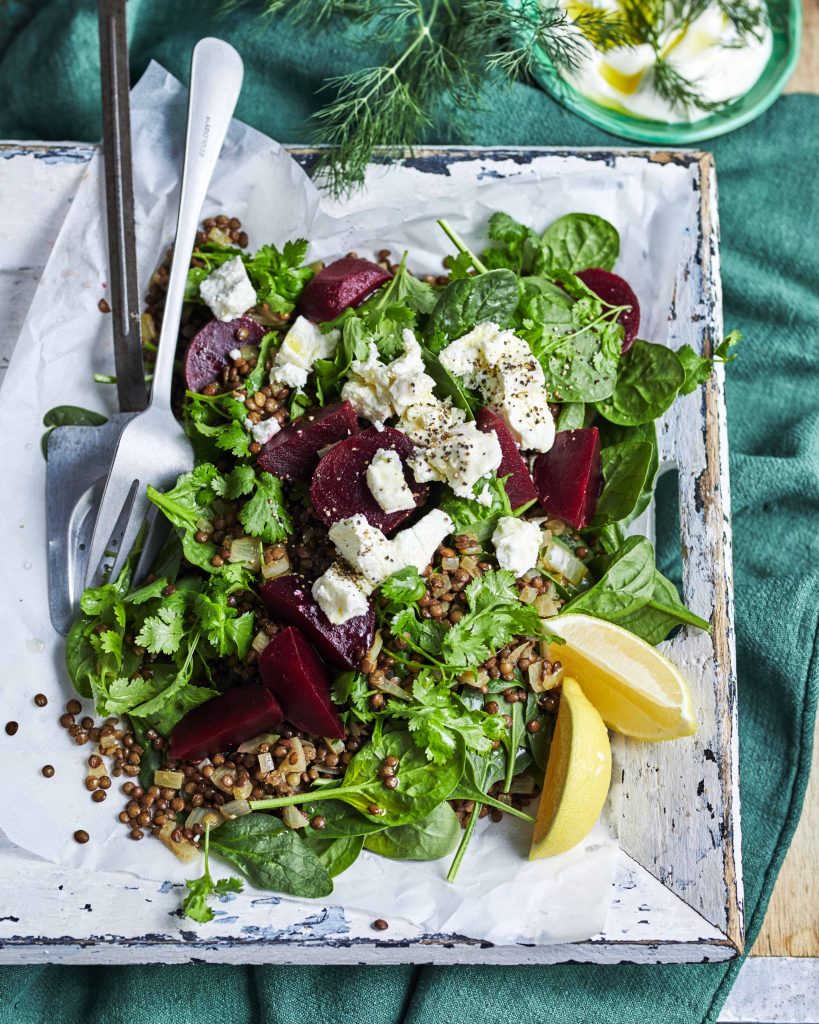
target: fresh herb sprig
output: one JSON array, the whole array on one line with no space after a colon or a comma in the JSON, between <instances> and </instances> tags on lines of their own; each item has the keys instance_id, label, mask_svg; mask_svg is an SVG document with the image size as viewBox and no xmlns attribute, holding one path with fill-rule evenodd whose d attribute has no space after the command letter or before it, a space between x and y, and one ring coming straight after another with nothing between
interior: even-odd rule
<instances>
[{"instance_id":1,"label":"fresh herb sprig","mask_svg":"<svg viewBox=\"0 0 819 1024\"><path fill-rule=\"evenodd\" d=\"M203 873L200 878L186 881L188 893L182 904L182 914L200 923L206 923L214 919L214 913L209 904L211 897L221 897L242 892L244 887L241 880L232 876L214 882L209 869L210 824L205 823L203 846L204 860Z\"/></svg>"}]
</instances>

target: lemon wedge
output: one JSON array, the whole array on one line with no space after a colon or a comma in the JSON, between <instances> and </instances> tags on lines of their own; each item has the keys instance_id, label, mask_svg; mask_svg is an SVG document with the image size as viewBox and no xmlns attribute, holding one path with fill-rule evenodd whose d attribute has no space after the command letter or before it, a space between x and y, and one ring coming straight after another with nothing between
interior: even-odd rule
<instances>
[{"instance_id":1,"label":"lemon wedge","mask_svg":"<svg viewBox=\"0 0 819 1024\"><path fill-rule=\"evenodd\" d=\"M537 859L557 855L574 847L591 831L605 803L611 779L611 749L607 730L601 717L586 697L578 683L573 678L566 678L563 683L559 710L545 775L544 785L533 836L529 859Z\"/></svg>"},{"instance_id":2,"label":"lemon wedge","mask_svg":"<svg viewBox=\"0 0 819 1024\"><path fill-rule=\"evenodd\" d=\"M624 735L646 741L664 741L691 735L696 731L693 703L688 686L678 669L646 642L619 626L601 619L579 614L569 614L548 620L550 632L565 639L565 644L550 645L549 657L562 663L567 673L576 678L586 696L598 711L609 728Z\"/></svg>"}]
</instances>

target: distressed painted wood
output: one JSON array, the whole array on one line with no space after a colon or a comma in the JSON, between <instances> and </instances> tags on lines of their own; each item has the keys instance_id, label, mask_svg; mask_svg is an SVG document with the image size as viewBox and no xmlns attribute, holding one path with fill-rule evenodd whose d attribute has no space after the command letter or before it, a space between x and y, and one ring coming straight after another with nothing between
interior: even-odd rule
<instances>
[{"instance_id":1,"label":"distressed painted wood","mask_svg":"<svg viewBox=\"0 0 819 1024\"><path fill-rule=\"evenodd\" d=\"M739 860L739 809L736 748L736 684L734 663L726 434L722 376L719 372L704 390L679 401L664 419L660 435L663 462L679 471L685 598L695 612L714 619L713 635L681 633L667 648L691 681L700 715L700 730L693 740L661 745L626 744L621 852L606 931L585 942L549 947L493 946L460 936L425 935L397 924L376 938L368 917L319 902L311 914L288 900L249 891L220 904L215 922L194 928L177 916L179 888L112 873L90 875L49 865L5 844L0 849L0 962L180 962L187 961L351 963L434 963L675 962L728 960L742 948L742 893ZM599 164L601 174L616 175L619 161L639 159L685 167L696 197L690 229L679 243L680 261L669 324L672 347L687 342L707 354L722 331L715 179L710 158L701 154L542 150L424 150L407 163L414 172L445 174L452 161L475 161L476 168L513 161L521 166L546 154L557 163L579 158ZM4 339L7 357L49 247L33 241L35 230L55 230L92 147L0 146L0 199L6 209L16 209L12 197L42 183L45 196L39 221L16 225L14 236L0 236L0 291L18 291L14 329ZM30 268L20 271L20 238L31 239ZM313 155L300 149L296 156L308 166Z\"/></svg>"}]
</instances>

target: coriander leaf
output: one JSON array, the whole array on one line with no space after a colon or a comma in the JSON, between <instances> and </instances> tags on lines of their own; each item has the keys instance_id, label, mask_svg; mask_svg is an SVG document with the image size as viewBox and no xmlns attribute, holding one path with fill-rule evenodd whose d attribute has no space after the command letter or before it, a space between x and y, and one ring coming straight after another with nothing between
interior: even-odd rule
<instances>
[{"instance_id":1,"label":"coriander leaf","mask_svg":"<svg viewBox=\"0 0 819 1024\"><path fill-rule=\"evenodd\" d=\"M273 245L265 245L252 255L238 248L222 245L216 242L207 242L197 246L196 257L204 266L192 268L188 274L185 296L186 301L202 302L199 289L202 282L214 269L237 256L241 258L253 286L257 293L257 304L267 304L271 311L279 314L292 312L298 297L306 284L314 275L313 268L301 265L306 255L308 244L303 238L286 243L281 251Z\"/></svg>"},{"instance_id":2,"label":"coriander leaf","mask_svg":"<svg viewBox=\"0 0 819 1024\"><path fill-rule=\"evenodd\" d=\"M198 460L207 462L221 458L221 452L228 451L240 458L249 456L251 439L245 425L247 411L243 402L235 398L232 393L208 396L193 392L186 392L183 407L186 431L191 439Z\"/></svg>"},{"instance_id":3,"label":"coriander leaf","mask_svg":"<svg viewBox=\"0 0 819 1024\"><path fill-rule=\"evenodd\" d=\"M214 915L208 904L208 900L212 895L225 896L231 893L240 893L243 889L243 883L239 879L232 877L214 882L209 872L209 853L210 827L206 825L204 841L204 858L203 875L200 879L186 881L186 885L189 891L182 905L183 914L201 923L205 923L213 919Z\"/></svg>"},{"instance_id":4,"label":"coriander leaf","mask_svg":"<svg viewBox=\"0 0 819 1024\"><path fill-rule=\"evenodd\" d=\"M640 500L652 463L653 449L650 443L642 441L628 441L601 449L601 460L603 479L603 488L600 494L590 528L594 530L629 517Z\"/></svg>"},{"instance_id":5,"label":"coriander leaf","mask_svg":"<svg viewBox=\"0 0 819 1024\"><path fill-rule=\"evenodd\" d=\"M490 217L488 229L489 239L499 244L486 249L481 255L481 259L488 268L507 268L519 275L531 273L542 243L538 233L515 220L506 213L496 212Z\"/></svg>"},{"instance_id":6,"label":"coriander leaf","mask_svg":"<svg viewBox=\"0 0 819 1024\"><path fill-rule=\"evenodd\" d=\"M275 331L268 331L262 338L259 344L259 349L256 364L242 384L248 396L259 390L267 383L268 375L267 363L273 346L279 343L279 334Z\"/></svg>"},{"instance_id":7,"label":"coriander leaf","mask_svg":"<svg viewBox=\"0 0 819 1024\"><path fill-rule=\"evenodd\" d=\"M637 339L630 350L623 356L615 388L609 397L597 402L597 409L609 421L624 426L644 424L657 418L670 407L685 380L685 370L677 354L665 346Z\"/></svg>"},{"instance_id":8,"label":"coriander leaf","mask_svg":"<svg viewBox=\"0 0 819 1024\"><path fill-rule=\"evenodd\" d=\"M254 489L256 482L255 473L252 466L239 464L221 480L215 479L211 485L215 493L229 501L234 500L249 493Z\"/></svg>"},{"instance_id":9,"label":"coriander leaf","mask_svg":"<svg viewBox=\"0 0 819 1024\"><path fill-rule=\"evenodd\" d=\"M419 619L414 608L405 608L394 615L390 623L390 630L393 636L407 641L416 650L430 656L436 656L441 654L446 628L443 623L430 619Z\"/></svg>"},{"instance_id":10,"label":"coriander leaf","mask_svg":"<svg viewBox=\"0 0 819 1024\"><path fill-rule=\"evenodd\" d=\"M239 520L250 535L258 537L265 543L276 543L283 540L292 533L293 525L285 504L281 480L267 472L260 472L256 478L256 489L254 495L245 503L239 514Z\"/></svg>"},{"instance_id":11,"label":"coriander leaf","mask_svg":"<svg viewBox=\"0 0 819 1024\"><path fill-rule=\"evenodd\" d=\"M513 512L503 479L494 478L484 484L484 494L488 493L491 500L489 506L475 499L470 499L457 496L447 485L444 490L439 507L452 518L453 524L452 533L456 535L466 533L474 534L479 542L483 543L490 539L501 517L511 516ZM481 486L482 482L475 486Z\"/></svg>"},{"instance_id":12,"label":"coriander leaf","mask_svg":"<svg viewBox=\"0 0 819 1024\"><path fill-rule=\"evenodd\" d=\"M254 613L250 610L239 617L237 609L227 604L227 598L237 590L244 589L243 584L239 583L223 585L220 581L215 584L211 583L205 592L197 594L194 600L194 608L198 622L198 627L219 656L224 657L237 655L243 662L247 655L253 635Z\"/></svg>"},{"instance_id":13,"label":"coriander leaf","mask_svg":"<svg viewBox=\"0 0 819 1024\"><path fill-rule=\"evenodd\" d=\"M541 251L537 269L549 270L556 267L575 273L590 268L600 268L611 271L619 253L619 235L614 226L602 218L591 214L573 213L560 218L547 228L541 237Z\"/></svg>"},{"instance_id":14,"label":"coriander leaf","mask_svg":"<svg viewBox=\"0 0 819 1024\"><path fill-rule=\"evenodd\" d=\"M442 648L446 662L463 666L479 665L493 652L512 640L516 636L542 636L543 622L535 609L520 602L513 573L503 570L487 572L470 583L464 592L470 609L459 622L445 632Z\"/></svg>"},{"instance_id":15,"label":"coriander leaf","mask_svg":"<svg viewBox=\"0 0 819 1024\"><path fill-rule=\"evenodd\" d=\"M368 836L363 842L366 849L381 856L394 859L425 861L436 860L452 852L458 844L461 832L459 819L448 803L442 802L425 818L409 824L388 828Z\"/></svg>"},{"instance_id":16,"label":"coriander leaf","mask_svg":"<svg viewBox=\"0 0 819 1024\"><path fill-rule=\"evenodd\" d=\"M152 654L162 653L172 655L178 651L183 635L183 615L179 607L169 606L160 606L156 615L146 618L137 637L137 644L145 648Z\"/></svg>"},{"instance_id":17,"label":"coriander leaf","mask_svg":"<svg viewBox=\"0 0 819 1024\"><path fill-rule=\"evenodd\" d=\"M278 818L265 814L253 813L225 822L214 832L211 840L214 853L233 864L258 888L309 898L330 895L333 887L329 872L318 856L297 832L287 827Z\"/></svg>"},{"instance_id":18,"label":"coriander leaf","mask_svg":"<svg viewBox=\"0 0 819 1024\"><path fill-rule=\"evenodd\" d=\"M164 591L168 584L168 580L164 577L156 579L133 592L128 595L125 600L128 604L140 605L162 597Z\"/></svg>"},{"instance_id":19,"label":"coriander leaf","mask_svg":"<svg viewBox=\"0 0 819 1024\"><path fill-rule=\"evenodd\" d=\"M193 659L197 649L199 638L197 634L190 638L187 654L184 661L178 671L174 665L155 666L153 680L155 685L167 680L167 684L147 700L143 701L127 710L132 716L148 720L163 736L167 736L175 724L191 709L218 695L216 691L209 688L195 685L191 681Z\"/></svg>"},{"instance_id":20,"label":"coriander leaf","mask_svg":"<svg viewBox=\"0 0 819 1024\"><path fill-rule=\"evenodd\" d=\"M210 507L217 494L212 485L222 486L222 478L217 468L210 463L202 463L190 472L180 476L174 488L161 493L149 485L147 489L148 498L159 508L177 530L181 540L184 554L188 561L210 573L216 571L210 562L217 549L212 542L199 543L195 538L201 520L208 520L211 514Z\"/></svg>"},{"instance_id":21,"label":"coriander leaf","mask_svg":"<svg viewBox=\"0 0 819 1024\"><path fill-rule=\"evenodd\" d=\"M70 680L79 694L87 698L95 694L96 690L119 676L122 670L121 641L125 631L126 611L124 602L130 583L132 570L129 561L115 581L96 588L89 588L84 591L80 601L82 615L72 624L66 642L66 665ZM113 631L120 639L120 644L116 647L113 640L108 639L104 650L100 636L104 630Z\"/></svg>"},{"instance_id":22,"label":"coriander leaf","mask_svg":"<svg viewBox=\"0 0 819 1024\"><path fill-rule=\"evenodd\" d=\"M736 353L730 354L732 348L742 340L741 332L733 331L716 347L713 359L698 355L691 346L687 344L676 350L676 354L683 366L685 373L685 379L679 393L683 395L689 394L708 381L713 370L714 365L719 362L732 362L736 357Z\"/></svg>"},{"instance_id":23,"label":"coriander leaf","mask_svg":"<svg viewBox=\"0 0 819 1024\"><path fill-rule=\"evenodd\" d=\"M339 706L349 708L345 715L351 713L360 721L372 721L375 717L371 707L369 699L372 693L368 686L366 677L360 672L349 671L338 674L332 683L331 694L333 701Z\"/></svg>"},{"instance_id":24,"label":"coriander leaf","mask_svg":"<svg viewBox=\"0 0 819 1024\"><path fill-rule=\"evenodd\" d=\"M403 608L414 606L426 591L425 582L414 566L409 566L389 576L382 584L380 590L381 596L388 601L387 612L395 613Z\"/></svg>"}]
</instances>

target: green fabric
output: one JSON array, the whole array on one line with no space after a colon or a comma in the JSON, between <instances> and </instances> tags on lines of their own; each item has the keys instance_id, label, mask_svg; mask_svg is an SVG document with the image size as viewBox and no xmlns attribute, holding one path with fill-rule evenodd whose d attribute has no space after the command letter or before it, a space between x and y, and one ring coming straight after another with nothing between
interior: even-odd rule
<instances>
[{"instance_id":1,"label":"green fabric","mask_svg":"<svg viewBox=\"0 0 819 1024\"><path fill-rule=\"evenodd\" d=\"M728 373L740 699L743 846L749 947L759 929L771 890L798 818L807 779L817 690L817 632L819 472L819 360L816 270L819 260L819 195L814 182L819 159L819 97L787 96L754 124L712 144L718 167L727 327L740 326L748 339ZM105 1022L174 1020L178 1024L214 1019L228 1022L359 1021L363 1024L481 1024L498 1020L662 1024L715 1019L739 966L607 967L577 966L505 968L136 967L124 968L7 967L0 969L0 1021ZM211 19L207 2L130 0L133 73L138 76L152 57L185 79L191 46L201 35L220 34L235 44L247 63L239 116L283 142L306 139L305 119L317 105L316 91L325 77L373 60L363 40L333 28L318 33L259 18L253 6L221 20ZM48 2L18 33L0 60L0 138L96 139L99 135L96 20L92 3ZM484 112L472 118L466 141L476 144L619 145L617 141L566 113L536 88L520 85L487 94ZM661 561L668 571L680 554L670 519L661 517ZM429 142L454 142L443 124L429 133ZM662 489L660 510L673 506L666 486Z\"/></svg>"}]
</instances>

